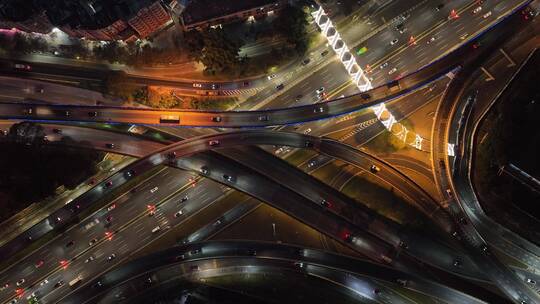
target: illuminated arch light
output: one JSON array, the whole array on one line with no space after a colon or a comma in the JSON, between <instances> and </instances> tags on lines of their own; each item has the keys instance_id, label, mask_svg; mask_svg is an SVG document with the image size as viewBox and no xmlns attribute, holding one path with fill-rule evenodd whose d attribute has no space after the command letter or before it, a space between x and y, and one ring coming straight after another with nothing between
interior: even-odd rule
<instances>
[{"instance_id":1,"label":"illuminated arch light","mask_svg":"<svg viewBox=\"0 0 540 304\"><path fill-rule=\"evenodd\" d=\"M347 69L355 84L361 92L371 89L372 85L369 79L364 74L362 70L349 50L345 43L341 38L337 30L333 25L330 19L324 11L321 5L317 10L311 14L321 30L322 34L326 37L329 43ZM353 66L357 66L360 72L359 74L353 73L351 71ZM350 61L344 61L344 59L348 53L351 57ZM344 45L340 47L336 47L340 41Z\"/></svg>"},{"instance_id":2,"label":"illuminated arch light","mask_svg":"<svg viewBox=\"0 0 540 304\"><path fill-rule=\"evenodd\" d=\"M397 122L395 118L392 114L386 107L384 103L373 106L371 108L377 118L383 125L386 129L402 141L407 144L416 148L416 149L421 150L422 146L423 138L417 134L414 134L415 138L413 142L407 143L407 137L412 133L404 126L401 123ZM391 131L393 126L400 126L400 131L396 132ZM385 114L384 116L388 118L383 118L383 114ZM453 146L452 148L452 154L453 152Z\"/></svg>"}]
</instances>

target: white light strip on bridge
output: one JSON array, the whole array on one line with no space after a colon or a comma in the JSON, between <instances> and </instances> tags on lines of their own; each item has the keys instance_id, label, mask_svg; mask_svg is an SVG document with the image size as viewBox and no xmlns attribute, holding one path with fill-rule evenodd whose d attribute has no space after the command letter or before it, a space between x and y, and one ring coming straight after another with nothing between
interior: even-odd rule
<instances>
[{"instance_id":1,"label":"white light strip on bridge","mask_svg":"<svg viewBox=\"0 0 540 304\"><path fill-rule=\"evenodd\" d=\"M352 77L355 84L362 92L373 88L370 81L365 75L346 45L333 25L330 19L324 11L321 5L318 10L312 13L313 18L322 31L322 33L327 39L334 50L346 68L348 72ZM351 56L350 63L349 60L344 61L343 58L346 57L347 53ZM336 44L337 46L340 40L343 45L341 48L336 48ZM322 22L324 16L326 18L326 22ZM333 32L333 34L329 36L328 32ZM356 68L356 72L352 72Z\"/></svg>"}]
</instances>

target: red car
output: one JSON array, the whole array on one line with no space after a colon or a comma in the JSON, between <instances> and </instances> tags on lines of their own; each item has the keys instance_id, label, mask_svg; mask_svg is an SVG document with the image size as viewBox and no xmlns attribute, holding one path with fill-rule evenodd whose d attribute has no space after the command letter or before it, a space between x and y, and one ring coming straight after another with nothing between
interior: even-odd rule
<instances>
[{"instance_id":1,"label":"red car","mask_svg":"<svg viewBox=\"0 0 540 304\"><path fill-rule=\"evenodd\" d=\"M42 266L43 266L44 262L45 261L41 260L39 261L35 264L36 269L37 268L38 268Z\"/></svg>"}]
</instances>

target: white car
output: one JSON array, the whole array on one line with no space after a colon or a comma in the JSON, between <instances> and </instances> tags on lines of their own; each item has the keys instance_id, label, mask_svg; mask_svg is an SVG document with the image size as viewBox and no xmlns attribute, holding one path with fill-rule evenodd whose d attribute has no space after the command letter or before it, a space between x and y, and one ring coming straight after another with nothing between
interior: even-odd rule
<instances>
[{"instance_id":1,"label":"white car","mask_svg":"<svg viewBox=\"0 0 540 304\"><path fill-rule=\"evenodd\" d=\"M482 7L480 6L476 7L472 12L473 14L477 14L478 13L482 10Z\"/></svg>"},{"instance_id":2,"label":"white car","mask_svg":"<svg viewBox=\"0 0 540 304\"><path fill-rule=\"evenodd\" d=\"M466 39L469 35L470 34L467 33L463 34L461 37L460 35L460 40L462 40Z\"/></svg>"},{"instance_id":3,"label":"white car","mask_svg":"<svg viewBox=\"0 0 540 304\"><path fill-rule=\"evenodd\" d=\"M397 70L398 69L394 67L394 69L393 67L390 71L389 69L388 75L390 75L396 72Z\"/></svg>"},{"instance_id":4,"label":"white car","mask_svg":"<svg viewBox=\"0 0 540 304\"><path fill-rule=\"evenodd\" d=\"M150 191L150 193L155 193L158 189L157 185L156 187L152 188Z\"/></svg>"},{"instance_id":5,"label":"white car","mask_svg":"<svg viewBox=\"0 0 540 304\"><path fill-rule=\"evenodd\" d=\"M23 278L24 279L20 279L20 280L16 282L16 286L20 286L25 283L25 279Z\"/></svg>"},{"instance_id":6,"label":"white car","mask_svg":"<svg viewBox=\"0 0 540 304\"><path fill-rule=\"evenodd\" d=\"M202 88L202 84L198 83L193 83L193 87L198 88Z\"/></svg>"},{"instance_id":7,"label":"white car","mask_svg":"<svg viewBox=\"0 0 540 304\"><path fill-rule=\"evenodd\" d=\"M484 19L489 17L493 14L491 13L493 12L489 11L487 13L483 15L483 17Z\"/></svg>"},{"instance_id":8,"label":"white car","mask_svg":"<svg viewBox=\"0 0 540 304\"><path fill-rule=\"evenodd\" d=\"M432 36L427 42L427 44L429 44L433 42L438 38L434 36Z\"/></svg>"},{"instance_id":9,"label":"white car","mask_svg":"<svg viewBox=\"0 0 540 304\"><path fill-rule=\"evenodd\" d=\"M276 76L276 74L271 74L273 75L269 75L268 78L267 76L268 80L271 80L275 78Z\"/></svg>"},{"instance_id":10,"label":"white car","mask_svg":"<svg viewBox=\"0 0 540 304\"><path fill-rule=\"evenodd\" d=\"M307 128L309 129L306 129L303 133L307 135L308 134L312 131L311 128Z\"/></svg>"},{"instance_id":11,"label":"white car","mask_svg":"<svg viewBox=\"0 0 540 304\"><path fill-rule=\"evenodd\" d=\"M325 90L325 88L324 87L320 87L320 88L316 90L316 92L318 95L324 92Z\"/></svg>"},{"instance_id":12,"label":"white car","mask_svg":"<svg viewBox=\"0 0 540 304\"><path fill-rule=\"evenodd\" d=\"M390 43L390 45L396 45L394 44L398 43L399 40L396 38L397 39L393 39Z\"/></svg>"},{"instance_id":13,"label":"white car","mask_svg":"<svg viewBox=\"0 0 540 304\"><path fill-rule=\"evenodd\" d=\"M49 283L48 279L46 279L40 283L40 286L47 285L45 284Z\"/></svg>"}]
</instances>

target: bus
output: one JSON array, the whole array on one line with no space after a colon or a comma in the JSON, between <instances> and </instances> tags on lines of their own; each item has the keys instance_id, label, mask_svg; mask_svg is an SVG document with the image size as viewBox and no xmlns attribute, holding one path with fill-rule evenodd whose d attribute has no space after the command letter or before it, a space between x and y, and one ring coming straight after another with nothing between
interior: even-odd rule
<instances>
[{"instance_id":1,"label":"bus","mask_svg":"<svg viewBox=\"0 0 540 304\"><path fill-rule=\"evenodd\" d=\"M69 282L69 286L72 287L78 284L82 281L82 275L77 276L76 278Z\"/></svg>"},{"instance_id":2,"label":"bus","mask_svg":"<svg viewBox=\"0 0 540 304\"><path fill-rule=\"evenodd\" d=\"M173 123L178 124L180 123L180 119L178 115L161 115L160 118L160 123Z\"/></svg>"}]
</instances>

